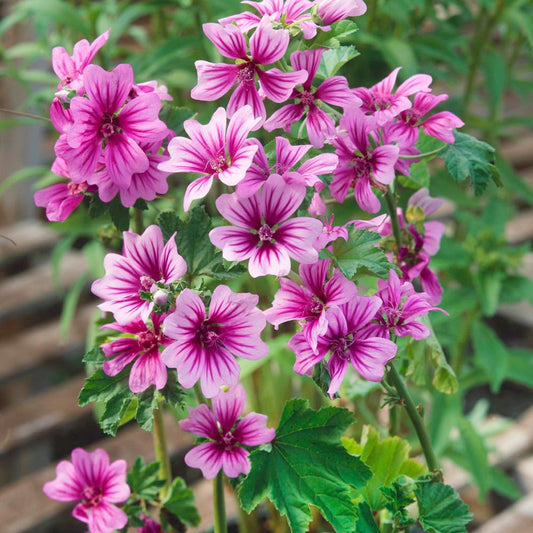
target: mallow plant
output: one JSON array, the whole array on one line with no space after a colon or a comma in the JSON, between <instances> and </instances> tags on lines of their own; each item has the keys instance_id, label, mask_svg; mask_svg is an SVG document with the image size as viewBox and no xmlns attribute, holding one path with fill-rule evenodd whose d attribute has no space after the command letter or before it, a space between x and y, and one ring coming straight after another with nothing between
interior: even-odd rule
<instances>
[{"instance_id":1,"label":"mallow plant","mask_svg":"<svg viewBox=\"0 0 533 533\"><path fill-rule=\"evenodd\" d=\"M358 28L352 18L366 15L363 0L266 0L245 3L245 11L202 25L219 61L196 60L197 82L191 93L191 111L175 107L165 86L151 80L137 80L131 64L119 64L106 71L95 63L114 27L90 43L84 39L70 52L59 46L52 51L53 68L59 79L49 115L58 134L52 168L58 181L34 194L50 221L62 222L83 208L121 243L103 258L103 274L91 286L102 314L92 348L83 357L90 374L78 398L81 406L92 403L101 429L110 436L131 419L154 436L156 463L111 461L104 450L73 450L71 460L58 463L57 476L42 489L49 498L76 503L72 514L94 533L109 533L130 527L144 533L182 531L201 522L190 487L172 474L163 418L165 410L197 443L185 454L185 464L213 482L215 533L227 532L224 488L231 487L241 505L241 531L259 531L251 518L260 504L281 530L304 533L312 521L339 532L401 532L417 527L432 533L463 532L473 516L445 480L425 422L425 396L413 393L405 378L413 375L412 343L438 344L430 319L447 320L439 274L432 263L444 232L444 223L430 219L443 202L424 187L404 188L415 166L440 157L456 180L464 180L466 163L474 157L480 174L498 180L490 146L458 131L463 120L443 107L448 95L434 93L431 75L416 74L399 83L400 66L370 87L351 87L338 70L354 57L339 43ZM457 391L457 379L443 352L433 363L435 389L448 395ZM353 398L362 390L377 392L383 416L372 418ZM215 102L216 111L203 122L194 112L205 108L205 102ZM471 178L478 190L488 186L477 174Z\"/></svg>"}]
</instances>

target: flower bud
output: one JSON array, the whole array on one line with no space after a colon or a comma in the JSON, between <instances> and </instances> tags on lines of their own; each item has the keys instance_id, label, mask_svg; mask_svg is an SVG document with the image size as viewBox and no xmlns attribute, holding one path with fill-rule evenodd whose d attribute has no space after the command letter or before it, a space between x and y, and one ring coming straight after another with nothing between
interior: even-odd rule
<instances>
[{"instance_id":1,"label":"flower bud","mask_svg":"<svg viewBox=\"0 0 533 533\"><path fill-rule=\"evenodd\" d=\"M168 299L166 291L161 290L157 290L153 295L153 302L157 305L164 305L166 304Z\"/></svg>"}]
</instances>

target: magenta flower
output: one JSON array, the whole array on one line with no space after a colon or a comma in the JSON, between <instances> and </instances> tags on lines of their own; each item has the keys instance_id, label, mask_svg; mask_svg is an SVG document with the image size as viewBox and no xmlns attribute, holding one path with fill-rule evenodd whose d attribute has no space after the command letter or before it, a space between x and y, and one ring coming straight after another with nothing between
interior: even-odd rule
<instances>
[{"instance_id":1,"label":"magenta flower","mask_svg":"<svg viewBox=\"0 0 533 533\"><path fill-rule=\"evenodd\" d=\"M224 25L209 23L203 25L204 32L224 57L239 60L238 64L215 64L204 61L196 61L195 65L198 73L198 85L191 90L191 97L197 100L212 101L219 99L237 84L227 106L228 116L233 116L243 105L249 105L252 109L254 118L260 118L253 128L258 129L266 118L266 111L262 100L266 97L277 103L284 102L290 95L296 84L304 82L306 76L305 72L292 72L286 73L276 68L265 71L259 66L274 63L283 57L287 49L290 38L288 30L273 29L270 17L264 16L250 40L250 56L248 56L245 36L238 27L232 24ZM260 89L256 88L256 75L259 81Z\"/></svg>"},{"instance_id":2,"label":"magenta flower","mask_svg":"<svg viewBox=\"0 0 533 533\"><path fill-rule=\"evenodd\" d=\"M305 122L308 134L309 140L314 147L320 148L324 145L324 141L335 136L335 124L331 116L320 108L320 101L344 108L351 106L357 107L362 103L348 87L347 79L342 76L333 76L322 82L313 93L311 86L319 65L324 49L312 49L303 51L296 51L291 54L291 64L294 70L306 72L307 78L302 82L303 87L301 91L295 89L290 98L300 99L299 103L286 105L274 112L272 116L265 122L264 127L268 132L278 128L283 128L285 132L289 132L292 124L300 119L306 111Z\"/></svg>"},{"instance_id":3,"label":"magenta flower","mask_svg":"<svg viewBox=\"0 0 533 533\"><path fill-rule=\"evenodd\" d=\"M382 279L378 280L378 295L382 300L383 304L375 317L376 322L371 323L368 327L368 331L371 331L373 335L384 338L390 338L391 333L399 337L412 336L417 341L430 335L429 329L416 319L426 315L433 310L438 310L448 314L441 309L432 306L427 300L425 294L415 292L414 288L410 282L405 281L401 282L395 271L390 269L388 281Z\"/></svg>"},{"instance_id":4,"label":"magenta flower","mask_svg":"<svg viewBox=\"0 0 533 533\"><path fill-rule=\"evenodd\" d=\"M265 311L266 319L277 328L282 323L293 320L299 320L303 326L303 335L313 350L316 350L318 337L325 334L328 326L327 309L339 306L357 295L357 289L354 283L348 279L336 269L330 279L327 280L331 259L322 259L311 265L300 265L299 271L304 287L286 278L280 279L281 288L277 291L271 308Z\"/></svg>"},{"instance_id":5,"label":"magenta flower","mask_svg":"<svg viewBox=\"0 0 533 533\"><path fill-rule=\"evenodd\" d=\"M385 365L396 355L397 347L392 341L374 336L366 329L382 305L380 298L373 296L371 297L354 297L349 301L339 307L332 308L327 311L328 327L326 333L318 338L317 352L313 351L302 332L298 333L289 341L289 345L296 355L294 369L298 374L310 375L314 366L322 360L329 351L328 369L331 376L331 382L327 392L332 398L338 390L350 363L361 376L369 381L380 382L383 378Z\"/></svg>"},{"instance_id":6,"label":"magenta flower","mask_svg":"<svg viewBox=\"0 0 533 533\"><path fill-rule=\"evenodd\" d=\"M274 174L267 181L260 192L248 198L240 198L236 193L221 195L216 201L217 208L223 217L234 225L214 228L209 234L211 243L222 250L224 258L230 261L241 261L249 259L248 269L251 276L255 277L271 274L277 276L283 276L289 274L291 258L301 263L315 263L318 259L318 252L311 246L322 230L322 223L317 219L306 217L289 218L298 208L304 199L306 192L305 186L296 184L288 185L281 176Z\"/></svg>"},{"instance_id":7,"label":"magenta flower","mask_svg":"<svg viewBox=\"0 0 533 533\"><path fill-rule=\"evenodd\" d=\"M141 299L139 291L150 291L154 293L157 289L156 282L161 282L167 284L180 278L185 274L187 267L186 263L177 251L176 243L173 236L165 245L160 227L151 224L141 236L127 230L123 233L124 239L123 254L110 253L104 258L105 277L93 282L91 290L97 296L105 301L97 307L104 311L113 313L117 322L122 325L126 325L136 320L140 314L142 320L147 321L153 308L154 303Z\"/></svg>"},{"instance_id":8,"label":"magenta flower","mask_svg":"<svg viewBox=\"0 0 533 533\"><path fill-rule=\"evenodd\" d=\"M332 24L348 17L361 16L366 12L367 8L366 4L361 0L319 0L315 3L318 4L318 9L317 14L322 20L324 24L328 26Z\"/></svg>"},{"instance_id":9,"label":"magenta flower","mask_svg":"<svg viewBox=\"0 0 533 533\"><path fill-rule=\"evenodd\" d=\"M79 96L83 94L83 74L85 69L92 61L99 50L107 41L109 37L109 29L93 41L90 45L86 38L79 41L74 45L72 57L69 55L64 48L59 46L52 49L52 67L55 73L60 79L58 90L65 88L69 89L76 90Z\"/></svg>"},{"instance_id":10,"label":"magenta flower","mask_svg":"<svg viewBox=\"0 0 533 533\"><path fill-rule=\"evenodd\" d=\"M293 27L299 27L301 30L305 39L312 39L317 33L317 24L311 20L309 11L313 6L314 2L309 0L264 0L260 2L245 1L245 2L255 8L261 16L255 14L247 11L218 20L222 24L228 24L237 23L240 29L245 33L259 25L263 16L267 16L272 20L286 28Z\"/></svg>"},{"instance_id":11,"label":"magenta flower","mask_svg":"<svg viewBox=\"0 0 533 533\"><path fill-rule=\"evenodd\" d=\"M319 252L332 242L336 241L339 238L343 238L346 242L348 239L348 233L345 226L333 226L334 216L333 214L330 219L325 221L322 232L317 238L312 246Z\"/></svg>"},{"instance_id":12,"label":"magenta flower","mask_svg":"<svg viewBox=\"0 0 533 533\"><path fill-rule=\"evenodd\" d=\"M202 404L195 408L189 408L189 418L180 421L180 429L210 440L195 447L186 454L185 463L192 468L200 468L205 479L214 479L222 468L226 476L233 478L250 473L249 451L241 446L257 446L271 442L275 436L275 430L266 427L267 416L253 412L238 420L245 406L246 394L244 388L240 384L226 391L221 391L212 399L212 411L206 404Z\"/></svg>"},{"instance_id":13,"label":"magenta flower","mask_svg":"<svg viewBox=\"0 0 533 533\"><path fill-rule=\"evenodd\" d=\"M126 502L130 494L130 489L126 482L126 460L117 460L110 464L108 454L102 449L96 449L92 454L80 448L72 450L71 461L60 461L56 468L56 479L44 484L43 491L46 496L54 500L64 502L80 501L73 510L72 515L77 519L88 524L90 533L109 533L124 528L128 521L126 513L114 504Z\"/></svg>"},{"instance_id":14,"label":"magenta flower","mask_svg":"<svg viewBox=\"0 0 533 533\"><path fill-rule=\"evenodd\" d=\"M138 533L164 533L162 529L160 524L151 518L143 514L142 513L141 517L144 523L143 527L137 529Z\"/></svg>"},{"instance_id":15,"label":"magenta flower","mask_svg":"<svg viewBox=\"0 0 533 533\"><path fill-rule=\"evenodd\" d=\"M73 123L66 133L69 149L60 155L66 159L73 181L88 181L93 175L103 156L107 173L120 189L127 189L131 184L132 174L145 172L149 166L148 158L139 143L152 143L162 139L167 135L167 126L157 118L162 103L157 95L152 93L137 97L125 103L133 86L133 71L130 65L120 64L110 73L95 65L89 65L84 72L84 83L88 98L78 96L72 99L70 106Z\"/></svg>"},{"instance_id":16,"label":"magenta flower","mask_svg":"<svg viewBox=\"0 0 533 533\"><path fill-rule=\"evenodd\" d=\"M135 393L141 393L153 384L157 390L164 388L167 382L167 370L161 359L159 347L168 345L171 341L162 333L161 325L165 316L153 313L151 317L153 326L149 326L140 318L126 325L116 323L106 324L101 328L117 330L128 335L117 338L111 342L101 345L102 350L107 358L103 364L103 371L110 376L114 376L120 373L126 366L135 361L130 371L129 378L129 386L131 391Z\"/></svg>"},{"instance_id":17,"label":"magenta flower","mask_svg":"<svg viewBox=\"0 0 533 533\"><path fill-rule=\"evenodd\" d=\"M320 154L307 160L296 169L294 168L312 147L311 145L291 145L287 139L278 136L275 140L276 164L270 168L264 148L258 141L254 140L258 148L251 165L247 172L245 178L237 185L236 192L241 197L249 197L256 193L266 181L271 174L278 174L289 184L297 184L315 187L323 185L319 176L333 172L339 159L335 154L327 153Z\"/></svg>"},{"instance_id":18,"label":"magenta flower","mask_svg":"<svg viewBox=\"0 0 533 533\"><path fill-rule=\"evenodd\" d=\"M237 383L240 372L235 356L252 360L259 359L267 355L268 347L259 337L266 324L263 313L257 308L258 296L249 293L239 294L233 293L226 285L219 285L213 292L207 318L204 304L198 295L190 289L183 290L176 300L176 310L165 319L163 330L166 336L176 341L166 347L162 355L163 362L169 367L178 369L178 382L185 388L191 388L199 379L204 396L211 398L215 396L223 385L233 386Z\"/></svg>"},{"instance_id":19,"label":"magenta flower","mask_svg":"<svg viewBox=\"0 0 533 533\"><path fill-rule=\"evenodd\" d=\"M380 207L379 200L372 190L372 185L384 190L383 186L392 183L395 175L394 166L398 158L399 150L397 146L389 145L378 146L372 150L369 140L369 134L373 134L377 125L372 117L365 116L359 109L347 110L340 122L340 131L346 130L347 134L341 134L333 141L333 145L337 148L336 153L339 157L339 163L334 173L333 181L330 185L331 194L337 201L342 203L346 197L350 188L353 187L355 199L361 208L372 213L379 211Z\"/></svg>"},{"instance_id":20,"label":"magenta flower","mask_svg":"<svg viewBox=\"0 0 533 533\"><path fill-rule=\"evenodd\" d=\"M248 142L246 138L258 121L252 117L250 106L245 106L235 112L227 126L226 119L226 110L221 107L216 110L208 124L204 125L195 120L191 119L184 122L184 128L190 138L178 137L171 139L168 148L170 159L160 164L158 168L163 171L170 172L192 172L205 174L195 180L187 187L184 198L184 210L188 210L193 200L203 198L208 194L214 179L218 179L226 185L233 186L241 181L250 165L257 150L257 145Z\"/></svg>"},{"instance_id":21,"label":"magenta flower","mask_svg":"<svg viewBox=\"0 0 533 533\"><path fill-rule=\"evenodd\" d=\"M397 76L401 67L397 67L386 78L379 82L369 89L364 87L353 89L354 94L360 98L362 102L362 110L367 113L372 113L380 127L397 116L403 111L411 108L412 104L408 97L418 92L431 92L429 86L432 81L431 75L423 74L419 74L412 76L402 83L393 94L393 91Z\"/></svg>"}]
</instances>

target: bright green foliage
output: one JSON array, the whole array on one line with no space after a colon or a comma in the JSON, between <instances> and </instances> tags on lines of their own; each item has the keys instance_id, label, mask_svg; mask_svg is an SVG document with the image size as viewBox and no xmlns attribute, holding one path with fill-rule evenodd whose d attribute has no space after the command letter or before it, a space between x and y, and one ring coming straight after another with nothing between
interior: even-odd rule
<instances>
[{"instance_id":1,"label":"bright green foliage","mask_svg":"<svg viewBox=\"0 0 533 533\"><path fill-rule=\"evenodd\" d=\"M495 393L499 391L501 385L507 374L508 358L508 353L506 348L496 335L493 330L480 321L476 321L473 326L472 331L474 346L474 356L477 365L485 371L490 383L491 391Z\"/></svg>"},{"instance_id":2,"label":"bright green foliage","mask_svg":"<svg viewBox=\"0 0 533 533\"><path fill-rule=\"evenodd\" d=\"M419 522L427 533L461 533L466 532L465 526L472 520L472 514L469 512L468 507L459 497L452 487L430 478L426 479L422 478L416 484L415 493L419 510Z\"/></svg>"},{"instance_id":3,"label":"bright green foliage","mask_svg":"<svg viewBox=\"0 0 533 533\"><path fill-rule=\"evenodd\" d=\"M388 487L382 487L381 490L385 499L384 507L390 511L396 530L403 529L413 524L415 520L409 516L406 507L415 502L412 489L414 485L413 481L400 475L399 478Z\"/></svg>"},{"instance_id":4,"label":"bright green foliage","mask_svg":"<svg viewBox=\"0 0 533 533\"><path fill-rule=\"evenodd\" d=\"M336 48L329 49L324 52L317 73L318 77L325 79L335 75L339 69L351 60L359 55L359 53L355 47L356 46L340 46Z\"/></svg>"},{"instance_id":5,"label":"bright green foliage","mask_svg":"<svg viewBox=\"0 0 533 533\"><path fill-rule=\"evenodd\" d=\"M161 488L165 484L164 480L159 479L159 463L157 462L146 464L142 457L138 457L135 461L131 469L127 475L127 482L131 490L131 499L135 501L143 499L150 501L154 501L157 497Z\"/></svg>"},{"instance_id":6,"label":"bright green foliage","mask_svg":"<svg viewBox=\"0 0 533 533\"><path fill-rule=\"evenodd\" d=\"M375 245L382 239L377 233L365 230L360 230L350 226L348 229L348 242L341 238L336 240L333 245L333 254L326 250L321 253L320 257L329 257L333 258L335 264L348 279L352 279L355 275L372 274L387 280L389 271L393 267L382 250Z\"/></svg>"},{"instance_id":7,"label":"bright green foliage","mask_svg":"<svg viewBox=\"0 0 533 533\"><path fill-rule=\"evenodd\" d=\"M312 517L309 504L316 506L336 530L348 533L355 532L356 509L351 500L352 487L360 487L370 478L370 472L360 459L349 455L340 444L341 435L353 421L353 416L348 410L335 407L326 407L316 411L309 408L307 401L300 399L293 399L286 403L270 452L265 449L256 450L250 455L252 469L241 485L239 496L244 509L249 513L267 496L281 513L287 517L292 533L305 533Z\"/></svg>"},{"instance_id":8,"label":"bright green foliage","mask_svg":"<svg viewBox=\"0 0 533 533\"><path fill-rule=\"evenodd\" d=\"M168 128L174 131L178 136L186 134L183 125L184 121L194 116L193 113L188 107L179 107L169 103L165 102L161 109L159 116L160 120L164 121Z\"/></svg>"},{"instance_id":9,"label":"bright green foliage","mask_svg":"<svg viewBox=\"0 0 533 533\"><path fill-rule=\"evenodd\" d=\"M343 444L350 454L359 456L370 469L373 475L366 485L358 491L373 511L383 508L384 497L380 489L386 486L390 486L399 475L405 475L414 479L426 471L425 466L409 457L410 446L408 442L398 437L388 437L380 442L377 430L371 426L364 426L360 444L349 438L342 438Z\"/></svg>"},{"instance_id":10,"label":"bright green foliage","mask_svg":"<svg viewBox=\"0 0 533 533\"><path fill-rule=\"evenodd\" d=\"M84 406L93 402L97 404L96 413L100 427L104 433L114 436L120 426L135 418L141 428L147 431L152 431L154 410L158 408L160 398L162 397L168 400L174 407L183 402L184 393L170 373L166 387L161 391L156 391L153 386L139 394L135 394L129 389L127 377L129 372L127 368L115 376L108 376L101 367L104 357L101 348L95 348L84 357L84 361L95 365L96 370L87 380L79 395L78 404Z\"/></svg>"},{"instance_id":11,"label":"bright green foliage","mask_svg":"<svg viewBox=\"0 0 533 533\"><path fill-rule=\"evenodd\" d=\"M358 504L357 508L357 512L358 516L356 529L357 533L381 533L381 532L375 521L373 517L372 512L369 506L366 502L363 501Z\"/></svg>"},{"instance_id":12,"label":"bright green foliage","mask_svg":"<svg viewBox=\"0 0 533 533\"><path fill-rule=\"evenodd\" d=\"M483 193L491 180L495 182L498 186L501 186L499 175L495 162L495 150L492 146L469 135L462 133L455 132L455 143L450 145L443 150L442 155L445 159L446 167L455 181L461 182L469 178L476 195L479 195Z\"/></svg>"},{"instance_id":13,"label":"bright green foliage","mask_svg":"<svg viewBox=\"0 0 533 533\"><path fill-rule=\"evenodd\" d=\"M185 481L179 477L174 480L167 496L162 504L161 516L171 525L177 520L186 526L195 527L199 525L200 521L200 516L194 502L194 496L192 490L186 486Z\"/></svg>"}]
</instances>

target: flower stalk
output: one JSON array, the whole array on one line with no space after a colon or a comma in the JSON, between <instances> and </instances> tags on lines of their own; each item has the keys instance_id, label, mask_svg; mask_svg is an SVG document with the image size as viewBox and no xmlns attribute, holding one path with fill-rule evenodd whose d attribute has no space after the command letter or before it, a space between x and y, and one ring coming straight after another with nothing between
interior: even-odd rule
<instances>
[{"instance_id":1,"label":"flower stalk","mask_svg":"<svg viewBox=\"0 0 533 533\"><path fill-rule=\"evenodd\" d=\"M160 495L161 499L164 500L172 483L172 475L170 461L167 444L164 423L162 406L160 402L158 408L154 410L153 435L153 440L156 459L160 463L159 472L159 478L165 481L165 485L161 488Z\"/></svg>"},{"instance_id":2,"label":"flower stalk","mask_svg":"<svg viewBox=\"0 0 533 533\"><path fill-rule=\"evenodd\" d=\"M214 509L214 533L227 533L227 527L225 503L224 488L224 475L221 469L213 481L214 487L214 497L213 501Z\"/></svg>"}]
</instances>

